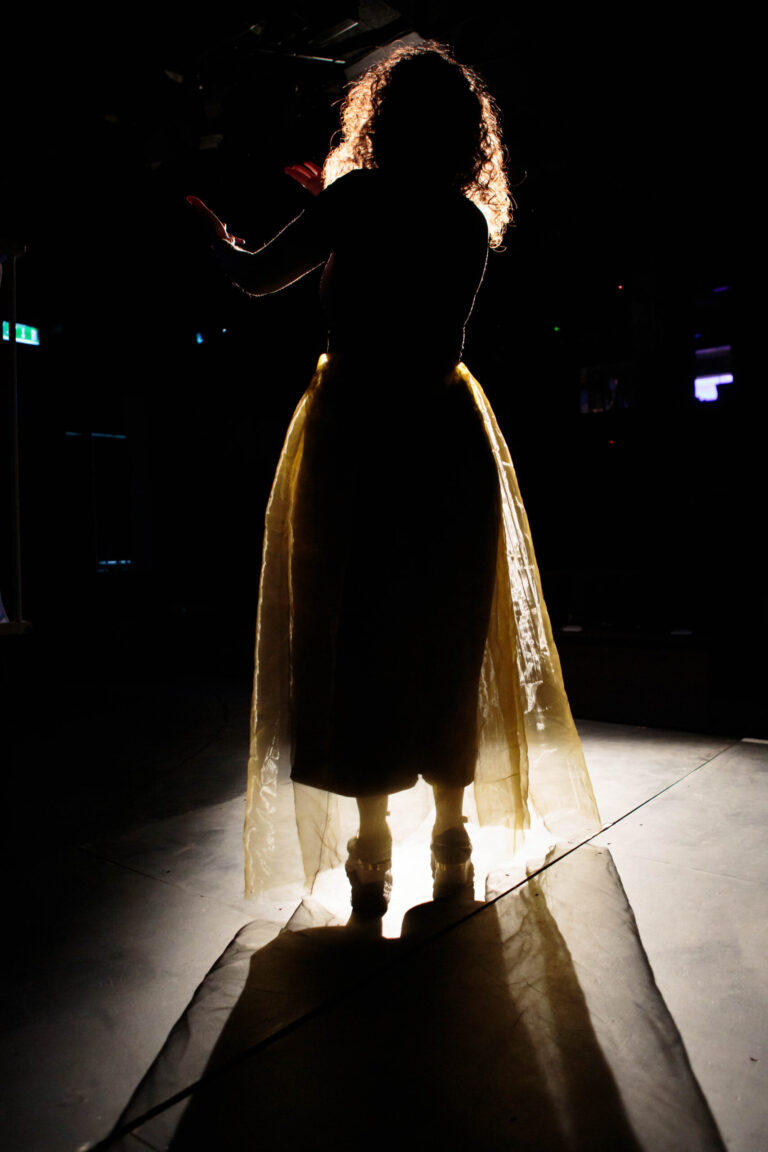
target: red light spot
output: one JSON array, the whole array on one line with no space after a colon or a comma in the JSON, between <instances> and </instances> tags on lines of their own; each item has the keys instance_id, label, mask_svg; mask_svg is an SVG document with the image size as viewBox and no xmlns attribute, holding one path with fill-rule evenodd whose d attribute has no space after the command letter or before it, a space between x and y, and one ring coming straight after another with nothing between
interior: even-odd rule
<instances>
[{"instance_id":1,"label":"red light spot","mask_svg":"<svg viewBox=\"0 0 768 1152\"><path fill-rule=\"evenodd\" d=\"M611 439L609 440L609 444L613 445L615 440Z\"/></svg>"},{"instance_id":2,"label":"red light spot","mask_svg":"<svg viewBox=\"0 0 768 1152\"><path fill-rule=\"evenodd\" d=\"M618 290L623 290L623 285L621 284L618 285Z\"/></svg>"}]
</instances>

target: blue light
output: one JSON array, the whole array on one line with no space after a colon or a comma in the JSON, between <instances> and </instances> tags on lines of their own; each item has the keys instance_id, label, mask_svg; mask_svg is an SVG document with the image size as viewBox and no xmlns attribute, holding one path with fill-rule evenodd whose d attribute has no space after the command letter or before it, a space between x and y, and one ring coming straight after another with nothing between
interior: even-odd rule
<instances>
[{"instance_id":1,"label":"blue light","mask_svg":"<svg viewBox=\"0 0 768 1152\"><path fill-rule=\"evenodd\" d=\"M198 345L203 343L203 336L201 332L197 332L196 335L196 342Z\"/></svg>"},{"instance_id":2,"label":"blue light","mask_svg":"<svg viewBox=\"0 0 768 1152\"><path fill-rule=\"evenodd\" d=\"M703 359L718 356L723 356L728 354L733 350L730 344L718 346L695 349L695 355L697 359Z\"/></svg>"},{"instance_id":3,"label":"blue light","mask_svg":"<svg viewBox=\"0 0 768 1152\"><path fill-rule=\"evenodd\" d=\"M703 377L697 377L695 382L705 382L712 383L716 385L728 384L733 382L733 375L730 373Z\"/></svg>"},{"instance_id":4,"label":"blue light","mask_svg":"<svg viewBox=\"0 0 768 1152\"><path fill-rule=\"evenodd\" d=\"M705 378L698 378L694 381L695 393L696 399L700 401L716 401L718 397L717 385L711 379Z\"/></svg>"},{"instance_id":5,"label":"blue light","mask_svg":"<svg viewBox=\"0 0 768 1152\"><path fill-rule=\"evenodd\" d=\"M718 385L733 383L733 375L729 373L724 374L696 377L694 381L695 397L701 401L714 401L718 399Z\"/></svg>"}]
</instances>

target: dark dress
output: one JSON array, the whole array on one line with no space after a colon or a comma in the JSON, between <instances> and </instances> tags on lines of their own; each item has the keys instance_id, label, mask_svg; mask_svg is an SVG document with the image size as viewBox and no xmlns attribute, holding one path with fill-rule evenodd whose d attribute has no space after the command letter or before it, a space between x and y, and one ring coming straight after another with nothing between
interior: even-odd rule
<instances>
[{"instance_id":1,"label":"dark dress","mask_svg":"<svg viewBox=\"0 0 768 1152\"><path fill-rule=\"evenodd\" d=\"M527 518L507 445L480 384L460 360L464 327L485 268L488 235L483 215L456 191L391 178L381 171L359 171L340 178L274 240L249 258L225 247L225 266L236 283L256 295L277 291L323 263L322 295L329 322L329 346L289 425L266 512L258 613L244 838L247 894L284 902L342 863L358 815L353 797L394 792L389 817L395 855L423 834L433 800L426 782L473 786L464 799L476 847L480 830L489 829L486 865L506 868L532 823L570 845L597 830L599 819L579 737L572 719L544 600Z\"/></svg>"},{"instance_id":2,"label":"dark dress","mask_svg":"<svg viewBox=\"0 0 768 1152\"><path fill-rule=\"evenodd\" d=\"M420 774L429 782L465 786L472 782L477 751L478 686L493 591L498 529L498 488L494 462L472 397L451 373L461 357L465 324L485 268L488 232L481 212L457 191L407 188L377 171L358 171L333 184L313 205L331 251L320 289L329 324L329 361L309 412L291 515L291 693L294 739L291 779L349 797L395 792L412 786Z\"/></svg>"}]
</instances>

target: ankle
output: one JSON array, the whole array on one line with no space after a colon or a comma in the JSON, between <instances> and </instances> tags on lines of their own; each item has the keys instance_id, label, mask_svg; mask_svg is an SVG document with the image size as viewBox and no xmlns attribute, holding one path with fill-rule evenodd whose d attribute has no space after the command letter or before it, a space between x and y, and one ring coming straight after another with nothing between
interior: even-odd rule
<instances>
[{"instance_id":1,"label":"ankle","mask_svg":"<svg viewBox=\"0 0 768 1152\"><path fill-rule=\"evenodd\" d=\"M358 837L361 841L375 845L380 844L391 843L391 833L387 822L388 810L388 797L384 794L367 797L361 797L357 799L357 803L359 815L359 826Z\"/></svg>"},{"instance_id":2,"label":"ankle","mask_svg":"<svg viewBox=\"0 0 768 1152\"><path fill-rule=\"evenodd\" d=\"M366 860L383 859L391 854L392 838L390 830L386 823L381 827L360 829L354 840L358 854L361 858Z\"/></svg>"},{"instance_id":3,"label":"ankle","mask_svg":"<svg viewBox=\"0 0 768 1152\"><path fill-rule=\"evenodd\" d=\"M442 816L438 813L435 820L432 831L432 837L433 841L438 837L448 833L455 833L457 837L468 838L464 825L467 823L467 816L452 814Z\"/></svg>"},{"instance_id":4,"label":"ankle","mask_svg":"<svg viewBox=\"0 0 768 1152\"><path fill-rule=\"evenodd\" d=\"M439 835L453 828L461 827L464 821L463 810L465 788L442 785L433 785L433 791L435 803L435 824L433 830L433 835Z\"/></svg>"}]
</instances>

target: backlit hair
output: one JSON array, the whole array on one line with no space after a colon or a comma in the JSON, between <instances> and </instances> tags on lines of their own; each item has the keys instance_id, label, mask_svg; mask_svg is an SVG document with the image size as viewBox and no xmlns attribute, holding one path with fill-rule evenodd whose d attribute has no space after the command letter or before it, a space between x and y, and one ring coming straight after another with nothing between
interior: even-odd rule
<instances>
[{"instance_id":1,"label":"backlit hair","mask_svg":"<svg viewBox=\"0 0 768 1152\"><path fill-rule=\"evenodd\" d=\"M396 130L409 136L411 149L418 144L424 169L431 171L435 163L433 131L450 128L450 141L446 135L438 161L442 166L442 175L482 211L487 220L490 246L498 249L516 206L509 189L497 106L477 72L455 60L449 47L430 40L416 47L400 45L386 59L370 68L352 84L341 107L340 127L341 138L326 159L323 171L325 187L351 170L378 167L387 120L386 112L399 90L408 98L408 82L415 93L420 79L423 86L413 105L423 93L425 108L409 107L407 114L414 124L402 122ZM420 114L434 117L434 125L417 123Z\"/></svg>"}]
</instances>

